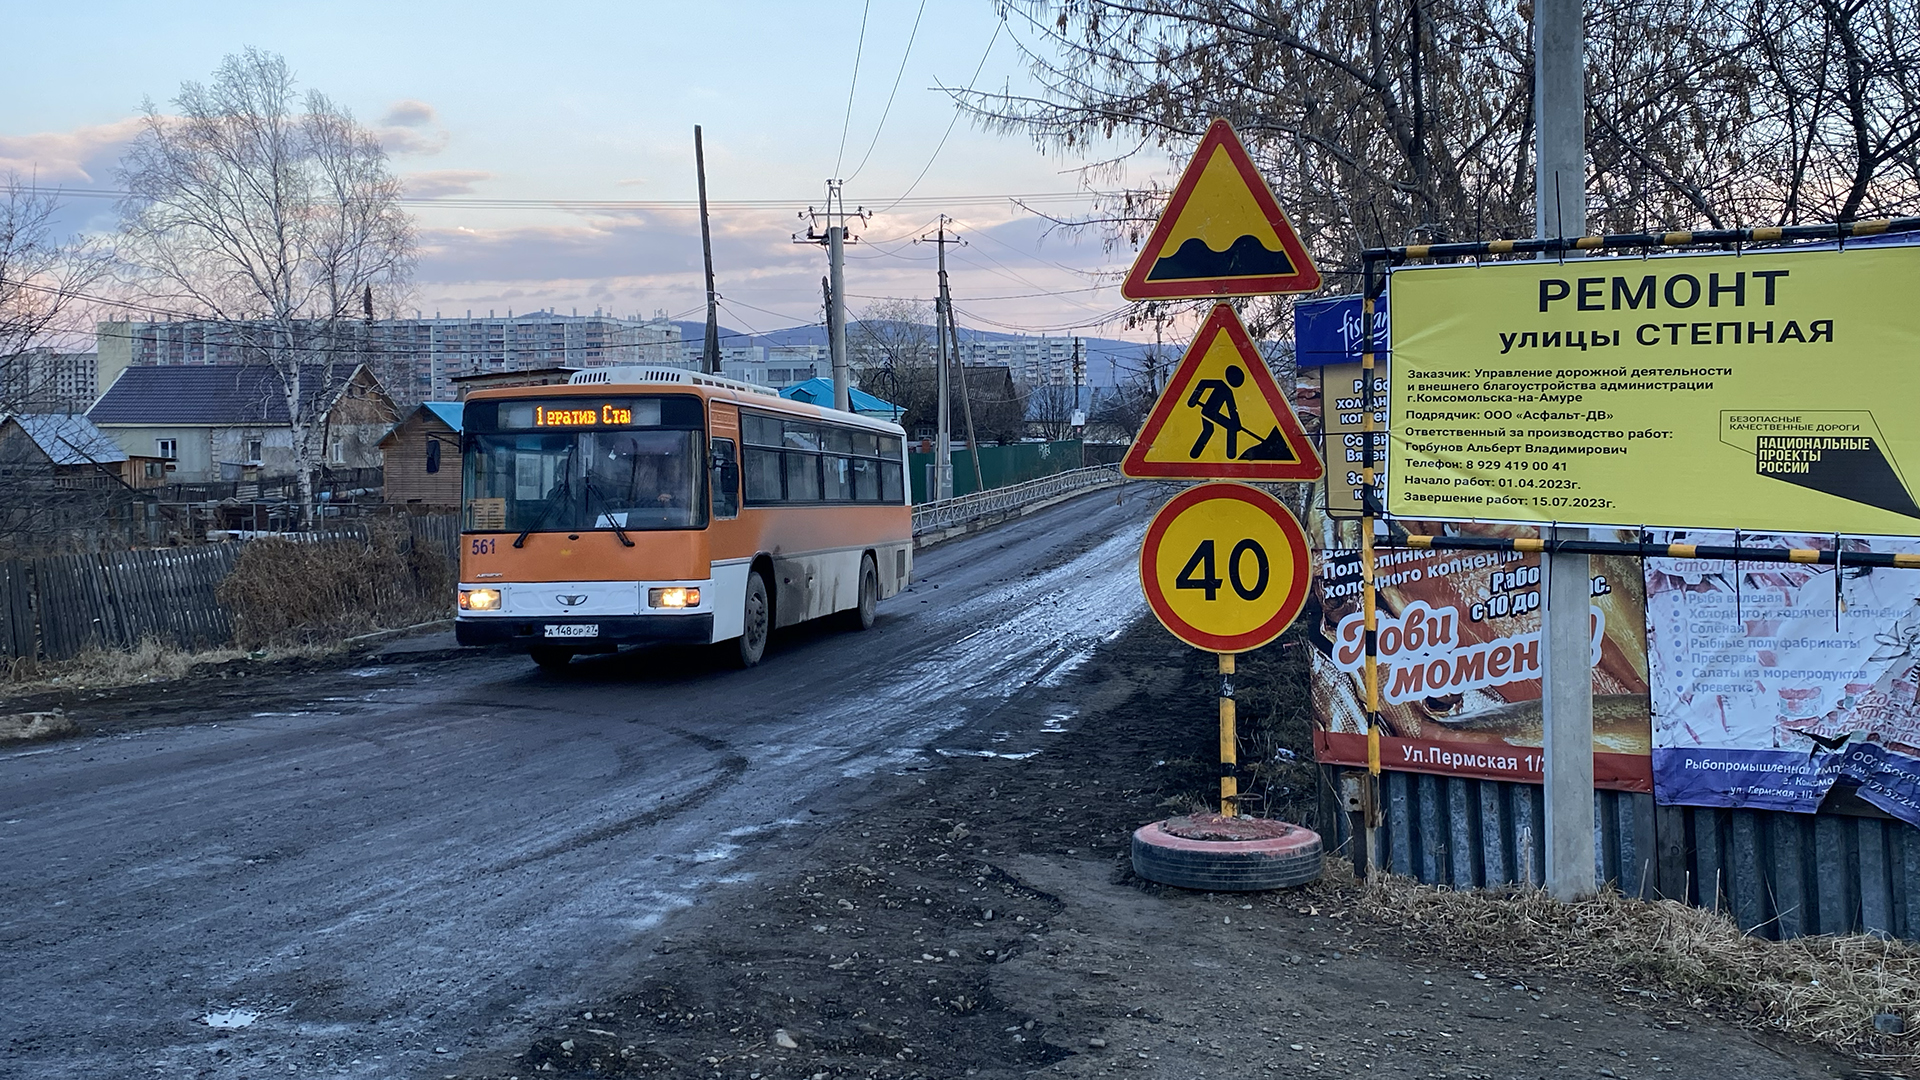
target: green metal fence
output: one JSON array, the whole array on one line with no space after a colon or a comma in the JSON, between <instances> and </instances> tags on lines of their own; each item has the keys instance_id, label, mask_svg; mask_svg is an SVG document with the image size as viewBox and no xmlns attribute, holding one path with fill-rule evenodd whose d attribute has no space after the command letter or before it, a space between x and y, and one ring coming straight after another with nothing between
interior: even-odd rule
<instances>
[{"instance_id":1,"label":"green metal fence","mask_svg":"<svg viewBox=\"0 0 1920 1080\"><path fill-rule=\"evenodd\" d=\"M1083 449L1080 439L1053 442L979 447L981 477L985 490L1004 487L1082 467ZM929 476L934 459L933 453L909 453L913 501L917 505L930 501ZM953 494L958 497L983 489L976 483L972 453L957 448L953 453Z\"/></svg>"}]
</instances>

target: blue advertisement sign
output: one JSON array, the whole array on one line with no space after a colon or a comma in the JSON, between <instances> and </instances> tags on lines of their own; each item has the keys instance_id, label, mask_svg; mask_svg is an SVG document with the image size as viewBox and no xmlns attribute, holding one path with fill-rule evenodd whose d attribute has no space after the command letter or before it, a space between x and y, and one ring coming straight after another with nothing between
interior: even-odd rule
<instances>
[{"instance_id":1,"label":"blue advertisement sign","mask_svg":"<svg viewBox=\"0 0 1920 1080\"><path fill-rule=\"evenodd\" d=\"M1363 298L1357 295L1320 298L1295 304L1296 365L1303 368L1361 361L1364 339L1361 327L1363 316ZM1375 301L1374 326L1374 347L1377 357L1384 358L1388 348L1387 313L1384 295Z\"/></svg>"}]
</instances>

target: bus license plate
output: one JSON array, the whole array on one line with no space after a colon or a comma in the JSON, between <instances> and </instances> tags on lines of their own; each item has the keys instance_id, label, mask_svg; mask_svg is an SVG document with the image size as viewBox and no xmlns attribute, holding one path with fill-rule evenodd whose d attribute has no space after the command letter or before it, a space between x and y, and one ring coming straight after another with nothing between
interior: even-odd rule
<instances>
[{"instance_id":1,"label":"bus license plate","mask_svg":"<svg viewBox=\"0 0 1920 1080\"><path fill-rule=\"evenodd\" d=\"M544 628L544 636L548 638L592 638L598 636L598 624L547 624Z\"/></svg>"}]
</instances>

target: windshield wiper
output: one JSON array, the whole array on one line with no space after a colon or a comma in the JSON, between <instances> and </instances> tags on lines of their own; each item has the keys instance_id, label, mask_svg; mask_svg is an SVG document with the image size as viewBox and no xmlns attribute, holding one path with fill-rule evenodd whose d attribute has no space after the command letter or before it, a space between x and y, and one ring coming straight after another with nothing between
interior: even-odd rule
<instances>
[{"instance_id":1,"label":"windshield wiper","mask_svg":"<svg viewBox=\"0 0 1920 1080\"><path fill-rule=\"evenodd\" d=\"M623 526L616 520L611 503L599 495L593 484L590 473L583 474L583 481L588 499L588 509L590 514L594 500L598 499L606 512L604 515L622 544L627 547L634 547L635 543L629 538Z\"/></svg>"}]
</instances>

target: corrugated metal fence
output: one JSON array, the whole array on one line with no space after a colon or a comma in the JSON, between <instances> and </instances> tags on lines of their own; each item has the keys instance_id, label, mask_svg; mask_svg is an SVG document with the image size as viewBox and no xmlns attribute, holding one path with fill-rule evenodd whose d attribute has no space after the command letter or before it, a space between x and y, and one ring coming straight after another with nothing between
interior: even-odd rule
<instances>
[{"instance_id":1,"label":"corrugated metal fence","mask_svg":"<svg viewBox=\"0 0 1920 1080\"><path fill-rule=\"evenodd\" d=\"M1730 912L1745 930L1773 939L1820 933L1865 932L1920 939L1920 830L1892 819L1831 813L1815 815L1715 808L1656 806L1651 795L1596 791L1596 867L1600 879L1633 896L1670 898ZM1461 889L1544 879L1544 791L1535 785L1388 771L1383 778L1384 826L1375 859L1393 873ZM1346 814L1333 814L1339 845L1351 842Z\"/></svg>"},{"instance_id":2,"label":"corrugated metal fence","mask_svg":"<svg viewBox=\"0 0 1920 1080\"><path fill-rule=\"evenodd\" d=\"M130 648L149 638L182 648L216 646L232 640L231 615L216 600L217 585L232 571L244 541L193 547L0 560L0 658L70 659L90 649ZM436 545L457 560L458 520L454 514L406 517L412 543ZM286 539L366 541L368 525L344 524L321 533L287 534Z\"/></svg>"}]
</instances>

